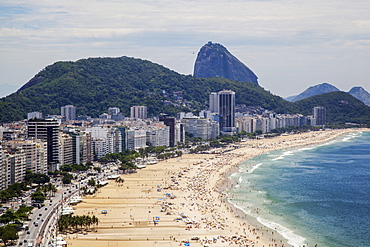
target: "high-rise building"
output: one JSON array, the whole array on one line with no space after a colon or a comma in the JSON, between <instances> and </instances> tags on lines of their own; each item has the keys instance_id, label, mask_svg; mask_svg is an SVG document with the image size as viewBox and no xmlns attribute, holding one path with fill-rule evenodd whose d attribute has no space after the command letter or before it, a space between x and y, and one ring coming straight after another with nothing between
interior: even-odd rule
<instances>
[{"instance_id":1,"label":"high-rise building","mask_svg":"<svg viewBox=\"0 0 370 247\"><path fill-rule=\"evenodd\" d=\"M146 119L147 117L147 107L145 106L132 106L131 109L131 118L136 119Z\"/></svg>"},{"instance_id":2,"label":"high-rise building","mask_svg":"<svg viewBox=\"0 0 370 247\"><path fill-rule=\"evenodd\" d=\"M209 110L213 113L218 113L218 109L219 105L218 100L218 93L216 92L211 92L209 100Z\"/></svg>"},{"instance_id":3,"label":"high-rise building","mask_svg":"<svg viewBox=\"0 0 370 247\"><path fill-rule=\"evenodd\" d=\"M326 123L326 108L324 107L318 106L313 108L313 121L312 125L317 126L324 126Z\"/></svg>"},{"instance_id":4,"label":"high-rise building","mask_svg":"<svg viewBox=\"0 0 370 247\"><path fill-rule=\"evenodd\" d=\"M61 165L70 164L74 164L73 155L73 137L65 133L59 133L59 160Z\"/></svg>"},{"instance_id":5,"label":"high-rise building","mask_svg":"<svg viewBox=\"0 0 370 247\"><path fill-rule=\"evenodd\" d=\"M93 158L93 153L92 140L91 133L89 132L82 131L75 129L69 131L69 134L72 138L72 159L74 164L84 164L90 162L92 162Z\"/></svg>"},{"instance_id":6,"label":"high-rise building","mask_svg":"<svg viewBox=\"0 0 370 247\"><path fill-rule=\"evenodd\" d=\"M9 148L11 149L7 150L7 154L4 158L3 162L5 163L5 184L6 188L15 183L19 183L24 181L25 176L26 172L26 158L23 149Z\"/></svg>"},{"instance_id":7,"label":"high-rise building","mask_svg":"<svg viewBox=\"0 0 370 247\"><path fill-rule=\"evenodd\" d=\"M76 107L75 107L72 105L68 105L61 107L61 115L67 120L76 120Z\"/></svg>"},{"instance_id":8,"label":"high-rise building","mask_svg":"<svg viewBox=\"0 0 370 247\"><path fill-rule=\"evenodd\" d=\"M7 144L10 147L20 148L23 149L24 154L25 158L26 169L31 171L34 173L39 173L46 174L47 172L46 149L46 145L45 141L35 139L37 140L16 140L8 141Z\"/></svg>"},{"instance_id":9,"label":"high-rise building","mask_svg":"<svg viewBox=\"0 0 370 247\"><path fill-rule=\"evenodd\" d=\"M120 113L120 109L117 107L109 107L108 110L108 114L111 115L118 115Z\"/></svg>"},{"instance_id":10,"label":"high-rise building","mask_svg":"<svg viewBox=\"0 0 370 247\"><path fill-rule=\"evenodd\" d=\"M161 117L160 116L159 121L162 121L165 125L170 127L169 132L169 145L170 147L174 147L177 143L175 142L176 140L176 135L175 131L176 119L172 117Z\"/></svg>"},{"instance_id":11,"label":"high-rise building","mask_svg":"<svg viewBox=\"0 0 370 247\"><path fill-rule=\"evenodd\" d=\"M0 145L0 191L1 191L5 189L6 189L6 184L5 163L3 160L3 154L2 145Z\"/></svg>"},{"instance_id":12,"label":"high-rise building","mask_svg":"<svg viewBox=\"0 0 370 247\"><path fill-rule=\"evenodd\" d=\"M220 116L220 131L224 134L232 134L236 132L235 125L235 92L234 92L230 90L226 90L218 92L218 112Z\"/></svg>"},{"instance_id":13,"label":"high-rise building","mask_svg":"<svg viewBox=\"0 0 370 247\"><path fill-rule=\"evenodd\" d=\"M28 137L38 139L45 140L47 143L47 163L49 171L54 171L59 168L59 157L58 136L59 124L56 120L33 119L29 119L28 122Z\"/></svg>"},{"instance_id":14,"label":"high-rise building","mask_svg":"<svg viewBox=\"0 0 370 247\"><path fill-rule=\"evenodd\" d=\"M40 118L38 119L42 118L42 113L40 112L29 112L31 113L27 113L27 117L28 121L30 119L36 118Z\"/></svg>"}]
</instances>

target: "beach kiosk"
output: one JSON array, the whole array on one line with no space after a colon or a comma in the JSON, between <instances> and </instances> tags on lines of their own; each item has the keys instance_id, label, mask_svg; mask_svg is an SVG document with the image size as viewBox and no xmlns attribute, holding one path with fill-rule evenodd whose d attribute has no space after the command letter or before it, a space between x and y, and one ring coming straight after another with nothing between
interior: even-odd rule
<instances>
[{"instance_id":1,"label":"beach kiosk","mask_svg":"<svg viewBox=\"0 0 370 247\"><path fill-rule=\"evenodd\" d=\"M107 214L107 210L102 210L101 213L103 214Z\"/></svg>"}]
</instances>

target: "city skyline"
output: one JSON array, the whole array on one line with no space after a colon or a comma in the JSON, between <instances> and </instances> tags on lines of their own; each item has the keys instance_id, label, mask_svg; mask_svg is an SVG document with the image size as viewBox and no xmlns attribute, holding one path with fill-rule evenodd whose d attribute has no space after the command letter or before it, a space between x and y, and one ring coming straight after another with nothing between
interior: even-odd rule
<instances>
[{"instance_id":1,"label":"city skyline","mask_svg":"<svg viewBox=\"0 0 370 247\"><path fill-rule=\"evenodd\" d=\"M261 86L272 93L284 97L300 93L310 86L328 82L343 91L347 91L354 86L361 86L370 92L368 70L370 23L368 15L370 3L364 0L325 2L315 0L296 3L291 1L224 1L212 2L207 0L199 1L177 1L176 3L139 1L131 3L111 1L63 1L63 4L36 0L26 1L15 1L4 0L0 8L2 23L0 30L0 51L2 55L0 79L0 85L8 84L19 88L46 66L58 61L75 61L79 59L91 57L115 57L126 56L147 59L183 74L192 74L196 56L200 48L209 41L222 44L234 55L257 74Z\"/></svg>"}]
</instances>

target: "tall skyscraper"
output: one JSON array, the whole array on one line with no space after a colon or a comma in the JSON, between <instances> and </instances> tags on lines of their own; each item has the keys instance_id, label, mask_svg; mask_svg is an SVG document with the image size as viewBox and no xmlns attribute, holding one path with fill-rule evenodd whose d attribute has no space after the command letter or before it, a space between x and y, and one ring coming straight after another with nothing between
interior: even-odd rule
<instances>
[{"instance_id":1,"label":"tall skyscraper","mask_svg":"<svg viewBox=\"0 0 370 247\"><path fill-rule=\"evenodd\" d=\"M219 108L218 99L218 93L216 92L211 92L209 99L209 108L210 106L209 110L213 113L218 113L218 106Z\"/></svg>"},{"instance_id":2,"label":"tall skyscraper","mask_svg":"<svg viewBox=\"0 0 370 247\"><path fill-rule=\"evenodd\" d=\"M313 115L314 121L313 125L318 126L324 126L326 123L326 108L324 107L318 106L313 108Z\"/></svg>"},{"instance_id":3,"label":"tall skyscraper","mask_svg":"<svg viewBox=\"0 0 370 247\"><path fill-rule=\"evenodd\" d=\"M61 115L67 119L65 120L76 120L76 107L75 107L72 105L67 105L62 107L61 108Z\"/></svg>"},{"instance_id":4,"label":"tall skyscraper","mask_svg":"<svg viewBox=\"0 0 370 247\"><path fill-rule=\"evenodd\" d=\"M46 140L47 144L47 162L49 171L54 171L59 168L59 149L58 138L59 122L52 120L36 119L28 120L28 137L37 139Z\"/></svg>"},{"instance_id":5,"label":"tall skyscraper","mask_svg":"<svg viewBox=\"0 0 370 247\"><path fill-rule=\"evenodd\" d=\"M235 125L235 92L234 92L230 90L226 90L218 92L218 112L220 116L220 130L221 130L223 134L232 134L236 132Z\"/></svg>"},{"instance_id":6,"label":"tall skyscraper","mask_svg":"<svg viewBox=\"0 0 370 247\"><path fill-rule=\"evenodd\" d=\"M174 147L177 143L175 143L176 139L175 127L176 123L176 119L172 117L161 117L160 116L159 121L162 121L165 125L170 127L169 132L169 145L170 147Z\"/></svg>"},{"instance_id":7,"label":"tall skyscraper","mask_svg":"<svg viewBox=\"0 0 370 247\"><path fill-rule=\"evenodd\" d=\"M136 119L146 119L147 117L147 107L145 106L132 106L131 109L131 118Z\"/></svg>"}]
</instances>

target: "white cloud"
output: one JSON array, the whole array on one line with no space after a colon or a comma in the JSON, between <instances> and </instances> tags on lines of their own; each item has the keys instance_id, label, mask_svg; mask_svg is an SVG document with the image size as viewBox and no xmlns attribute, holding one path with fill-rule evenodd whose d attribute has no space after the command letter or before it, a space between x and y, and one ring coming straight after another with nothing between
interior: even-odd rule
<instances>
[{"instance_id":1,"label":"white cloud","mask_svg":"<svg viewBox=\"0 0 370 247\"><path fill-rule=\"evenodd\" d=\"M347 88L351 77L355 82L369 88L370 82L365 69L369 67L368 60L369 55L370 23L368 16L370 5L369 0L338 0L334 1L304 0L300 1L286 0L275 1L245 0L201 0L197 1L181 0L176 1L162 0L155 1L149 0L130 1L126 0L65 0L61 2L45 0L3 0L0 9L0 51L3 58L0 62L0 83L22 84L45 66L58 60L75 60L82 57L99 56L118 56L125 55L144 58L186 74L192 73L195 56L201 46L210 40L224 44L231 52L259 75L261 85L275 93L285 96L296 93L300 90L323 81L330 81L339 88Z\"/></svg>"}]
</instances>

